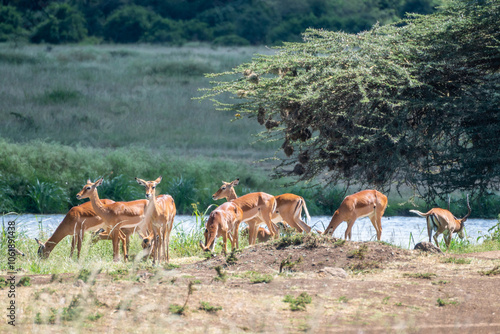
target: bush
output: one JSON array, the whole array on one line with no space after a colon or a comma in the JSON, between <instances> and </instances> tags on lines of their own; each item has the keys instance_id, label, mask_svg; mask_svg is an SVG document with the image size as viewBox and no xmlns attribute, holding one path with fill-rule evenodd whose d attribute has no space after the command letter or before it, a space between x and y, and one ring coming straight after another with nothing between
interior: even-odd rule
<instances>
[{"instance_id":1,"label":"bush","mask_svg":"<svg viewBox=\"0 0 500 334\"><path fill-rule=\"evenodd\" d=\"M21 33L23 29L22 28L22 17L20 13L13 7L9 6L5 6L0 8L0 42L7 41L11 35L17 35Z\"/></svg>"},{"instance_id":2,"label":"bush","mask_svg":"<svg viewBox=\"0 0 500 334\"><path fill-rule=\"evenodd\" d=\"M86 22L82 14L68 4L61 4L53 3L48 8L49 18L36 27L34 33L31 37L31 41L35 43L40 43L45 42L55 44L81 42L87 35Z\"/></svg>"},{"instance_id":3,"label":"bush","mask_svg":"<svg viewBox=\"0 0 500 334\"><path fill-rule=\"evenodd\" d=\"M152 23L150 28L144 36L143 39L144 41L154 43L168 43L176 45L181 45L186 42L186 38L183 32L182 25L175 21L169 19L159 18Z\"/></svg>"},{"instance_id":4,"label":"bush","mask_svg":"<svg viewBox=\"0 0 500 334\"><path fill-rule=\"evenodd\" d=\"M104 37L109 40L118 43L137 43L151 28L151 22L154 22L157 17L157 14L143 7L134 5L129 5L116 10L108 19L105 24L104 31Z\"/></svg>"},{"instance_id":5,"label":"bush","mask_svg":"<svg viewBox=\"0 0 500 334\"><path fill-rule=\"evenodd\" d=\"M235 34L231 34L229 35L221 36L214 39L213 42L214 45L227 46L246 46L250 45L250 42L246 39Z\"/></svg>"}]
</instances>

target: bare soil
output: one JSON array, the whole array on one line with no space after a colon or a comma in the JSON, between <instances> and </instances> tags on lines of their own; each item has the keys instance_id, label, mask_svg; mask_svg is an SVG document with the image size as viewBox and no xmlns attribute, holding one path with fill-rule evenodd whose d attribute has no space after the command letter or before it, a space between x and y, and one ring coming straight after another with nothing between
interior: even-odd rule
<instances>
[{"instance_id":1,"label":"bare soil","mask_svg":"<svg viewBox=\"0 0 500 334\"><path fill-rule=\"evenodd\" d=\"M251 333L261 332L294 333L301 332L334 333L500 333L500 275L498 270L490 272L500 265L500 251L460 255L430 254L401 249L379 242L344 242L334 239L313 239L298 245L281 246L271 243L260 244L238 252L232 262L221 254L207 259L195 258L174 259L170 262L180 266L174 269L152 268L122 273L102 272L84 282L73 274L31 276L31 286L17 288L17 318L15 329L4 322L0 324L0 332L44 333L91 332L133 332L154 331L164 333ZM287 294L296 297L305 292L311 297L311 304L305 304L305 310L292 311L289 304L283 300ZM187 299L186 309L179 315L168 309L173 304L184 305ZM199 308L202 302L222 309L210 312ZM219 265L227 279L221 280L215 269ZM190 282L194 283L192 293L188 296ZM269 282L255 283L259 278Z\"/></svg>"}]
</instances>

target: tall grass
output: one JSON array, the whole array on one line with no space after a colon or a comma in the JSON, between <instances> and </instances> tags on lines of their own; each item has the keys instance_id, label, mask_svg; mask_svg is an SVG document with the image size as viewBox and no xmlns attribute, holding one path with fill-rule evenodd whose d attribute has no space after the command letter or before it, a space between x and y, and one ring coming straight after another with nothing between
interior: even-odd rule
<instances>
[{"instance_id":1,"label":"tall grass","mask_svg":"<svg viewBox=\"0 0 500 334\"><path fill-rule=\"evenodd\" d=\"M181 48L154 46L56 46L49 50L42 46L30 45L14 48L8 44L0 44L0 82L3 92L0 104L2 115L0 130L1 136L16 142L26 142L38 138L69 145L81 144L96 147L126 147L133 145L171 150L179 154L186 154L186 148L203 155L226 155L228 151L241 156L250 155L262 157L263 153L272 153L274 147L262 144L253 147L248 144L254 140L251 135L259 131L258 123L246 120L230 123L231 116L215 110L210 101L196 101L191 98L201 95L198 90L209 85L204 73L226 71L239 64L248 61L257 52L271 52L265 49L256 47L238 48L185 47Z\"/></svg>"}]
</instances>

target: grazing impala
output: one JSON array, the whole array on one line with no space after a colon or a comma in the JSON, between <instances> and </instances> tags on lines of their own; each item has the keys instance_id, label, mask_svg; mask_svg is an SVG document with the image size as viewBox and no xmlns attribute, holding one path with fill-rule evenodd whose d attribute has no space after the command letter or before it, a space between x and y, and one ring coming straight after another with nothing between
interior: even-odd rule
<instances>
[{"instance_id":1,"label":"grazing impala","mask_svg":"<svg viewBox=\"0 0 500 334\"><path fill-rule=\"evenodd\" d=\"M44 243L43 243L37 239L35 239L39 245L38 255L43 258L48 258L51 252L60 241L67 236L71 234L72 238L70 257L72 258L76 242L77 250L77 256L79 259L84 233L87 231L95 231L105 226L104 223L100 217L96 215L90 202L87 202L80 205L72 207L68 212L51 237ZM114 203L114 201L107 199L103 199L101 203L108 204Z\"/></svg>"},{"instance_id":2,"label":"grazing impala","mask_svg":"<svg viewBox=\"0 0 500 334\"><path fill-rule=\"evenodd\" d=\"M468 194L467 196L467 202L468 212L462 219L457 219L449 210L438 208L434 208L425 213L415 210L409 210L413 213L426 218L429 241L431 243L432 230L436 232L433 237L437 247L440 248L437 238L441 234L443 234L447 249L449 249L453 233L457 232L460 238L464 238L463 228L465 222L471 213Z\"/></svg>"},{"instance_id":3,"label":"grazing impala","mask_svg":"<svg viewBox=\"0 0 500 334\"><path fill-rule=\"evenodd\" d=\"M264 222L266 223L272 236L278 236L279 231L276 225L272 221L272 217L276 210L276 199L272 195L262 192L258 192L250 193L240 197L237 197L232 186L239 184L239 179L238 179L230 183L226 183L211 197L215 200L223 198L231 198L230 202L241 208L243 215L242 221L247 222L249 226L253 225L255 227L257 223ZM252 231L252 235L256 233Z\"/></svg>"},{"instance_id":4,"label":"grazing impala","mask_svg":"<svg viewBox=\"0 0 500 334\"><path fill-rule=\"evenodd\" d=\"M153 251L153 263L159 263L164 260L169 261L169 240L176 212L174 200L170 195L165 195L160 198L157 198L155 193L157 184L161 183L162 177L160 176L154 181L147 181L137 178L136 181L141 185L145 187L148 203L146 207L144 217L146 225L152 228L154 240Z\"/></svg>"},{"instance_id":5,"label":"grazing impala","mask_svg":"<svg viewBox=\"0 0 500 334\"><path fill-rule=\"evenodd\" d=\"M345 234L345 239L351 239L351 231L353 225L357 218L369 217L377 233L377 240L380 240L382 232L381 219L387 206L387 197L383 194L375 190L364 190L357 193L347 196L335 212L326 230L322 234L328 234L333 233L338 226L344 221L346 221L348 225Z\"/></svg>"},{"instance_id":6,"label":"grazing impala","mask_svg":"<svg viewBox=\"0 0 500 334\"><path fill-rule=\"evenodd\" d=\"M120 228L130 228L143 230L149 228L144 222L144 211L147 204L147 200L139 200L127 202L116 202L109 204L104 204L99 198L97 190L97 187L101 185L104 180L101 178L94 183L89 180L80 192L75 196L79 199L89 198L93 209L98 216L102 219L111 237L113 246L113 261L119 261L119 251L118 247L120 235ZM124 259L127 260L127 255L124 253Z\"/></svg>"},{"instance_id":7,"label":"grazing impala","mask_svg":"<svg viewBox=\"0 0 500 334\"><path fill-rule=\"evenodd\" d=\"M215 246L215 239L222 235L224 245L223 251L227 254L227 239L230 239L232 246L232 250L239 248L238 239L238 233L239 225L242 221L244 215L243 211L239 206L232 202L226 202L221 205L211 212L207 221L204 235L205 237L205 244L200 240L200 247L205 251L213 251Z\"/></svg>"},{"instance_id":8,"label":"grazing impala","mask_svg":"<svg viewBox=\"0 0 500 334\"><path fill-rule=\"evenodd\" d=\"M284 221L299 232L305 232L309 233L311 229L301 218L302 207L306 214L307 220L310 221L310 218L305 201L301 196L287 193L275 197L276 205L276 209L271 218L275 234L279 233L276 224L278 222ZM239 184L239 178L229 183L223 181L223 184L216 193L212 196L214 200L218 199L225 198L229 201L232 201L238 198L233 187ZM254 219L245 222L249 225L249 244L251 245L255 244L258 232L258 225L262 223L262 221L258 219Z\"/></svg>"}]
</instances>

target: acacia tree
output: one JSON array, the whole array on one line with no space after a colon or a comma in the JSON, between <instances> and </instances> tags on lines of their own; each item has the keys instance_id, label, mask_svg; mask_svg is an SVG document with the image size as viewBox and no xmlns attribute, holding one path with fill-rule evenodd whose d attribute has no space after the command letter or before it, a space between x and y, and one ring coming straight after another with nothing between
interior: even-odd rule
<instances>
[{"instance_id":1,"label":"acacia tree","mask_svg":"<svg viewBox=\"0 0 500 334\"><path fill-rule=\"evenodd\" d=\"M432 15L415 15L394 24L374 27L368 31L356 34L318 30L306 30L303 43L286 43L271 55L260 55L228 72L208 75L217 79L203 97L213 98L218 108L235 112L236 117L253 117L266 128L262 134L267 140L280 140L284 155L277 154L281 161L275 170L276 176L297 175L299 180L310 180L318 177L329 182L345 182L373 186L383 190L394 184L411 186L428 199L435 199L453 191L483 192L498 188L500 172L500 49L500 29L500 6L498 0L471 1L452 0ZM234 103L222 103L225 92L236 98Z\"/></svg>"}]
</instances>

